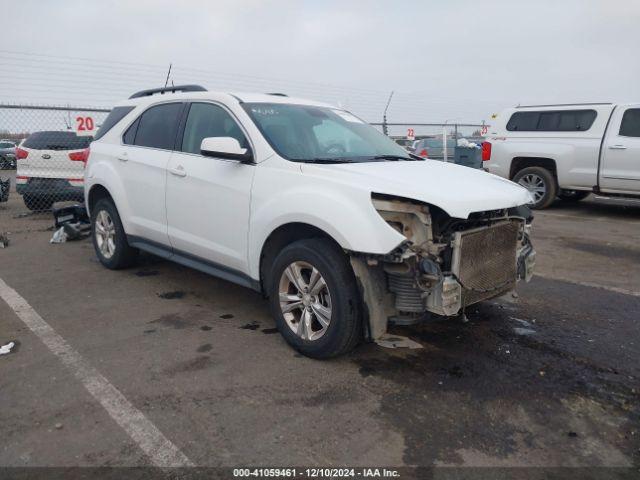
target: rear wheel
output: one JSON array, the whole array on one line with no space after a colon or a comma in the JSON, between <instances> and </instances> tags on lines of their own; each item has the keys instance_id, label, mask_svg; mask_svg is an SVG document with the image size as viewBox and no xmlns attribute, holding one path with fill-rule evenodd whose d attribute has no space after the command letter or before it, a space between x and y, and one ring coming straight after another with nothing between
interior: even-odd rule
<instances>
[{"instance_id":1,"label":"rear wheel","mask_svg":"<svg viewBox=\"0 0 640 480\"><path fill-rule=\"evenodd\" d=\"M553 202L556 197L558 188L557 183L552 173L548 170L542 167L528 167L517 172L513 179L514 182L518 183L529 190L535 198L531 208L538 209L543 209L549 207Z\"/></svg>"},{"instance_id":2,"label":"rear wheel","mask_svg":"<svg viewBox=\"0 0 640 480\"><path fill-rule=\"evenodd\" d=\"M45 211L50 210L54 202L54 199L50 197L33 195L25 194L23 196L23 200L27 208L32 211Z\"/></svg>"},{"instance_id":3,"label":"rear wheel","mask_svg":"<svg viewBox=\"0 0 640 480\"><path fill-rule=\"evenodd\" d=\"M91 212L92 234L92 238L97 257L104 266L110 269L122 269L130 266L135 262L138 251L129 245L126 238L126 234L122 225L119 215L115 206L111 200L104 198L96 203Z\"/></svg>"},{"instance_id":4,"label":"rear wheel","mask_svg":"<svg viewBox=\"0 0 640 480\"><path fill-rule=\"evenodd\" d=\"M573 190L560 190L558 196L561 200L569 202L575 202L580 201L586 198L591 192L587 191Z\"/></svg>"},{"instance_id":5,"label":"rear wheel","mask_svg":"<svg viewBox=\"0 0 640 480\"><path fill-rule=\"evenodd\" d=\"M269 280L271 309L279 330L285 339L291 346L305 355L315 358L327 358L337 356L352 350L362 337L361 305L354 275L347 258L343 251L327 239L307 239L292 243L282 250L273 263Z\"/></svg>"}]
</instances>

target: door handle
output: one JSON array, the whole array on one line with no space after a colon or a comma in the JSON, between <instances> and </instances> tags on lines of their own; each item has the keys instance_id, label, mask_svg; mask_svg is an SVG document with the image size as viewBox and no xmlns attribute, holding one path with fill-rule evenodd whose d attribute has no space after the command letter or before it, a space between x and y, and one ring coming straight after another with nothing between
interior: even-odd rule
<instances>
[{"instance_id":1,"label":"door handle","mask_svg":"<svg viewBox=\"0 0 640 480\"><path fill-rule=\"evenodd\" d=\"M172 175L180 177L184 177L187 175L186 172L182 166L178 166L174 168L170 168L169 171Z\"/></svg>"},{"instance_id":2,"label":"door handle","mask_svg":"<svg viewBox=\"0 0 640 480\"><path fill-rule=\"evenodd\" d=\"M128 154L125 150L125 152L123 152L117 157L119 161L126 162L128 161Z\"/></svg>"},{"instance_id":3,"label":"door handle","mask_svg":"<svg viewBox=\"0 0 640 480\"><path fill-rule=\"evenodd\" d=\"M610 145L609 148L610 149L625 150L627 147L623 145L617 144L615 145Z\"/></svg>"}]
</instances>

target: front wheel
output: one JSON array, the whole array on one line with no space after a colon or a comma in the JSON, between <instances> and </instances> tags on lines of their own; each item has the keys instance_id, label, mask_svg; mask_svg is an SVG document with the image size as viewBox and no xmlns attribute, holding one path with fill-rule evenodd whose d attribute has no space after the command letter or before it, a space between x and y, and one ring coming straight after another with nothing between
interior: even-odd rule
<instances>
[{"instance_id":1,"label":"front wheel","mask_svg":"<svg viewBox=\"0 0 640 480\"><path fill-rule=\"evenodd\" d=\"M92 237L94 248L97 256L102 265L110 269L122 269L130 266L135 262L138 250L128 245L126 235L116 208L112 201L108 199L101 199L96 204L91 211Z\"/></svg>"},{"instance_id":2,"label":"front wheel","mask_svg":"<svg viewBox=\"0 0 640 480\"><path fill-rule=\"evenodd\" d=\"M529 167L521 170L514 176L513 181L521 185L529 190L533 196L534 200L531 208L538 209L543 209L548 207L552 204L556 197L558 188L557 183L552 173L548 170L542 167Z\"/></svg>"},{"instance_id":3,"label":"front wheel","mask_svg":"<svg viewBox=\"0 0 640 480\"><path fill-rule=\"evenodd\" d=\"M287 342L295 349L307 356L315 358L327 358L340 355L353 349L362 337L362 309L355 277L345 253L330 241L325 239L307 239L292 243L282 250L275 260L270 271L270 289L269 296L272 312L279 330Z\"/></svg>"}]
</instances>

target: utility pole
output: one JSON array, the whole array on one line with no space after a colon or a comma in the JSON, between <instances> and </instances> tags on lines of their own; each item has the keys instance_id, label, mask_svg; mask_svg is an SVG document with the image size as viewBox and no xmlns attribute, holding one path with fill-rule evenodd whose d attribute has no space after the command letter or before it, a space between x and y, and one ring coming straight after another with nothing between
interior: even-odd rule
<instances>
[{"instance_id":1,"label":"utility pole","mask_svg":"<svg viewBox=\"0 0 640 480\"><path fill-rule=\"evenodd\" d=\"M382 127L383 129L383 133L387 136L388 136L387 117L387 111L394 93L392 90L384 110L383 117L383 123Z\"/></svg>"}]
</instances>

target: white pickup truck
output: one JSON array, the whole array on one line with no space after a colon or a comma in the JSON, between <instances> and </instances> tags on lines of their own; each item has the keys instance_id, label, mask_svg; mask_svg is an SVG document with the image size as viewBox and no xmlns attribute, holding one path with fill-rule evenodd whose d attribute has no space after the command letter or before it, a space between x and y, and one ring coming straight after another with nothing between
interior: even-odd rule
<instances>
[{"instance_id":1,"label":"white pickup truck","mask_svg":"<svg viewBox=\"0 0 640 480\"><path fill-rule=\"evenodd\" d=\"M523 106L506 109L495 118L483 148L483 157L485 170L521 184L531 191L535 200L533 207L540 209L550 206L556 197L568 201L581 200L593 192L601 195L640 198L640 104L624 104L594 103L586 104Z\"/></svg>"}]
</instances>

